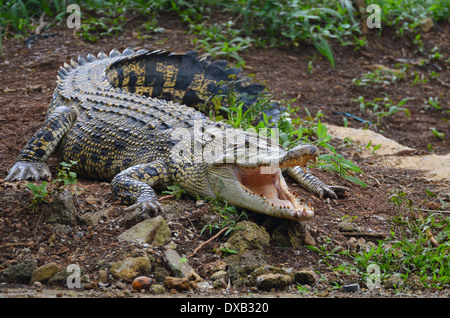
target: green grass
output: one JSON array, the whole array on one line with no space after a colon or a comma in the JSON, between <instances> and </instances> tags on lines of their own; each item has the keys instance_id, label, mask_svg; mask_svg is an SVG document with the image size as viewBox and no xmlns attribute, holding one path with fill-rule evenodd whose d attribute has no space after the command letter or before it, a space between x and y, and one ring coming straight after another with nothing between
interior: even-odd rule
<instances>
[{"instance_id":1,"label":"green grass","mask_svg":"<svg viewBox=\"0 0 450 318\"><path fill-rule=\"evenodd\" d=\"M198 48L214 56L224 57L235 61L240 67L245 65L241 53L254 46L298 46L303 43L310 43L334 65L333 46L352 46L358 49L367 44L361 34L361 23L364 19L349 0L268 0L264 1L246 0L194 0L190 1L180 0L169 1L159 0L148 1L140 0L87 0L79 3L82 15L80 36L89 41L96 41L99 36L113 36L122 34L129 18L139 16L144 20L143 25L133 26L141 33L151 33L155 30L162 31L154 22L165 18L169 14L178 18L180 22L186 24L186 30L194 37L194 41ZM68 4L74 2L66 0L0 0L0 33L4 36L28 36L38 25L39 16L45 11L46 21L50 20L50 26L58 23L63 24L68 15L65 11ZM438 21L449 20L449 0L367 0L366 5L373 3L380 5L382 30L393 27L400 36L408 32L417 33L421 21L428 17ZM148 28L149 23L154 27Z\"/></svg>"},{"instance_id":2,"label":"green grass","mask_svg":"<svg viewBox=\"0 0 450 318\"><path fill-rule=\"evenodd\" d=\"M330 239L325 240L323 244L316 247L309 246L308 248L318 253L321 257L321 262L334 270L359 275L364 282L374 279L371 269L376 268L381 287L391 281L396 291L411 289L431 288L440 289L448 287L450 283L450 218L444 214L437 212L428 214L422 218L416 215L421 213L422 206L429 200L437 198L437 195L427 191L427 198L417 205L405 192L395 190L389 199L396 211L396 215L389 221L393 226L389 237L368 248L352 249L332 248ZM428 233L432 233L437 242L437 246L432 244ZM447 206L444 201L440 200L443 205Z\"/></svg>"}]
</instances>

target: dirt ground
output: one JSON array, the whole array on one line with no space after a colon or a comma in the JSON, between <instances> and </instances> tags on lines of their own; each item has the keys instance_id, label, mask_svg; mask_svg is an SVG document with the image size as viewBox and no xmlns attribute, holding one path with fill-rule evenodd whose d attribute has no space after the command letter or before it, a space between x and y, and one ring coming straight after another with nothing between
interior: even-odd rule
<instances>
[{"instance_id":1,"label":"dirt ground","mask_svg":"<svg viewBox=\"0 0 450 318\"><path fill-rule=\"evenodd\" d=\"M119 37L99 39L97 43L88 43L75 36L71 30L54 28L49 31L55 36L38 39L27 49L21 41L9 39L4 42L5 58L0 60L0 193L0 272L9 265L31 257L37 258L41 264L52 262L67 265L75 262L94 274L102 262L111 262L124 256L139 254L135 245L119 242L116 237L124 230L118 225L124 208L113 199L108 184L90 180L79 179L78 185L84 189L78 196L77 209L80 214L101 209L109 210L111 217L95 226L79 224L72 233L55 235L53 224L41 222L50 211L45 207L40 207L32 214L28 208L32 195L26 190L25 183L5 183L3 179L23 146L42 124L54 90L57 71L63 63L76 56L131 47L186 52L195 48L182 26L175 24L165 26L167 31L148 40L136 39L130 31ZM387 94L395 104L406 97L415 98L404 105L410 110L410 119L403 112L384 118L380 127L372 127L385 136L413 149L407 153L413 156L428 154L429 144L437 156L450 153L449 113L425 107L429 97L439 97L442 108L448 110L450 75L448 62L436 61L421 66L413 65L410 69L427 76L433 71L440 74L439 79L411 85L414 76L408 75L406 79L395 84L376 88L359 88L352 84L352 79L358 78L376 64L392 68L404 58L413 62L426 57L431 48L438 45L441 52L450 52L449 24L437 26L423 35L424 53L416 53L411 35L398 39L389 31L382 35L367 34L368 46L358 51L348 47L334 47L336 67L331 69L328 61L319 54L313 46L303 45L284 48L257 48L243 54L246 61L246 72L265 82L276 98L298 99L293 104L301 108L296 115L306 117L305 106L314 114L320 110L324 115L321 121L338 126L343 126L343 115L336 112L346 112L363 119L374 120L367 112L360 111L358 103L350 100L362 95L368 100ZM314 174L329 184L344 185L352 190L349 196L339 200L320 200L298 186L290 184L296 192L314 207L317 216L306 224L313 237L328 236L340 242L350 239L338 232L337 226L344 216L355 216L355 222L361 232L388 233L392 227L391 218L396 213L388 200L394 189L402 189L418 202L426 197L425 190L438 193L448 186L448 180L429 179L417 170L375 165L372 159L361 155L354 146L338 148L340 153L360 166L365 175L357 175L368 184L367 188L360 187L329 173L313 170ZM177 250L180 254L188 255L208 238L208 234L200 234L202 227L198 219L208 209L196 206L195 200L184 197L176 202L182 209L182 217L171 225L172 232L178 233ZM272 265L326 271L317 254L305 248L295 250L273 245L270 252ZM221 237L206 248L202 248L188 263L202 276L203 265L221 258L212 249L225 239ZM446 133L443 142L431 133L430 127ZM359 128L363 126L361 122L348 118L348 127ZM58 165L56 158L51 158L48 163L54 175ZM249 213L249 218L258 221L262 217ZM308 72L308 63L311 59L314 72ZM337 147L343 143L337 139L332 142ZM81 237L76 236L76 232L84 232Z\"/></svg>"}]
</instances>

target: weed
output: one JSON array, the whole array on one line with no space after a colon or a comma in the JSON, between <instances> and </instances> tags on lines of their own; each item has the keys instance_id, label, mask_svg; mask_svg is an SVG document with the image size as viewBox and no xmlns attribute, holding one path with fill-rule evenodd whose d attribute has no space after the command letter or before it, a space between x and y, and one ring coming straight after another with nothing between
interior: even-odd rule
<instances>
[{"instance_id":1,"label":"weed","mask_svg":"<svg viewBox=\"0 0 450 318\"><path fill-rule=\"evenodd\" d=\"M185 189L183 189L179 184L175 184L171 186L167 186L168 190L166 190L162 192L163 194L174 195L176 199L176 200L180 199L182 195L186 193Z\"/></svg>"},{"instance_id":2,"label":"weed","mask_svg":"<svg viewBox=\"0 0 450 318\"><path fill-rule=\"evenodd\" d=\"M72 184L76 184L77 182L77 175L74 171L70 171L72 166L76 165L78 163L75 161L70 161L70 163L62 162L60 163L61 167L62 168L58 168L57 177L57 178L52 181L52 182L56 184L57 188L58 188L64 185Z\"/></svg>"},{"instance_id":3,"label":"weed","mask_svg":"<svg viewBox=\"0 0 450 318\"><path fill-rule=\"evenodd\" d=\"M433 133L434 136L443 141L445 136L445 133L443 133L439 132L436 128L430 128L432 133Z\"/></svg>"},{"instance_id":4,"label":"weed","mask_svg":"<svg viewBox=\"0 0 450 318\"><path fill-rule=\"evenodd\" d=\"M364 97L360 96L356 99L352 99L352 101L356 101L360 103L360 111L366 111L370 112L372 116L377 118L377 125L380 126L382 118L391 116L398 112L403 111L408 118L410 117L410 113L407 108L401 107L408 101L414 98L405 98L396 104L394 104L392 100L387 97L380 98L376 98L371 102L366 102Z\"/></svg>"},{"instance_id":5,"label":"weed","mask_svg":"<svg viewBox=\"0 0 450 318\"><path fill-rule=\"evenodd\" d=\"M430 105L433 109L437 110L441 110L441 106L438 97L429 97L426 104L425 109L430 108Z\"/></svg>"},{"instance_id":6,"label":"weed","mask_svg":"<svg viewBox=\"0 0 450 318\"><path fill-rule=\"evenodd\" d=\"M220 230L226 228L228 228L225 233L225 236L234 231L240 228L237 223L243 219L247 219L247 215L244 211L239 209L232 205L228 205L228 203L224 202L214 199L207 199L207 201L211 203L214 211L221 217L222 221L221 223L213 224L208 224L204 226L201 233L208 229L211 234L215 230Z\"/></svg>"},{"instance_id":7,"label":"weed","mask_svg":"<svg viewBox=\"0 0 450 318\"><path fill-rule=\"evenodd\" d=\"M327 58L334 69L335 66L335 61L334 59L332 50L328 42L323 36L319 35L320 36L315 37L313 41L313 44L317 50Z\"/></svg>"},{"instance_id":8,"label":"weed","mask_svg":"<svg viewBox=\"0 0 450 318\"><path fill-rule=\"evenodd\" d=\"M394 84L399 81L404 79L405 75L405 68L401 69L392 69L382 67L384 68L379 68L371 72L366 73L362 75L360 79L353 79L352 81L354 85L359 87L362 86L386 86Z\"/></svg>"},{"instance_id":9,"label":"weed","mask_svg":"<svg viewBox=\"0 0 450 318\"><path fill-rule=\"evenodd\" d=\"M48 192L47 186L47 182L45 181L38 185L37 185L33 183L27 183L26 186L30 189L33 194L33 197L30 206L27 208L32 208L33 212L34 213L37 206L47 202Z\"/></svg>"},{"instance_id":10,"label":"weed","mask_svg":"<svg viewBox=\"0 0 450 318\"><path fill-rule=\"evenodd\" d=\"M357 273L365 280L370 274L368 269L372 266L376 266L379 270L380 281L384 281L391 277L398 277L401 281L396 287L398 291L401 284L405 287L412 286L417 282L425 287L442 288L450 282L450 256L448 252L450 248L450 218L437 213L430 214L425 218L416 217L414 212L420 211L420 207L435 195L426 190L427 199L416 205L405 192L396 190L390 196L389 200L397 210L397 215L391 220L397 227L397 234L392 230L389 239L379 241L377 245L367 250L349 251L339 252L341 265L334 269L347 273L352 271ZM313 249L324 257L324 261L334 259L338 256L327 250L327 246ZM439 243L437 247L430 243L430 231L437 232L436 238ZM349 256L351 262L347 261ZM345 255L346 259L341 258Z\"/></svg>"}]
</instances>

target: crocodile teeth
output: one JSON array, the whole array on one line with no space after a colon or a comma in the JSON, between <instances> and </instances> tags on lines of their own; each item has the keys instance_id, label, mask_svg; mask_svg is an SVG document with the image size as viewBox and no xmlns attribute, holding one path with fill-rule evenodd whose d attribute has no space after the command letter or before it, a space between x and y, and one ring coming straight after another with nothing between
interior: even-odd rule
<instances>
[{"instance_id":1,"label":"crocodile teeth","mask_svg":"<svg viewBox=\"0 0 450 318\"><path fill-rule=\"evenodd\" d=\"M72 68L78 67L80 65L73 59L70 60L70 66L71 64Z\"/></svg>"},{"instance_id":2,"label":"crocodile teeth","mask_svg":"<svg viewBox=\"0 0 450 318\"><path fill-rule=\"evenodd\" d=\"M61 67L58 71L58 74L62 79L66 77L67 75L67 73L65 69Z\"/></svg>"},{"instance_id":3,"label":"crocodile teeth","mask_svg":"<svg viewBox=\"0 0 450 318\"><path fill-rule=\"evenodd\" d=\"M113 49L113 51L112 49L109 55L110 58L121 56L121 54L117 49Z\"/></svg>"},{"instance_id":4,"label":"crocodile teeth","mask_svg":"<svg viewBox=\"0 0 450 318\"><path fill-rule=\"evenodd\" d=\"M122 54L125 56L127 56L135 54L135 51L130 47L129 47L125 49Z\"/></svg>"},{"instance_id":5,"label":"crocodile teeth","mask_svg":"<svg viewBox=\"0 0 450 318\"><path fill-rule=\"evenodd\" d=\"M67 71L71 71L72 69L72 67L66 62L64 62L64 69Z\"/></svg>"},{"instance_id":6,"label":"crocodile teeth","mask_svg":"<svg viewBox=\"0 0 450 318\"><path fill-rule=\"evenodd\" d=\"M102 51L100 51L97 56L98 59L103 59L108 57L107 54L106 54Z\"/></svg>"},{"instance_id":7,"label":"crocodile teeth","mask_svg":"<svg viewBox=\"0 0 450 318\"><path fill-rule=\"evenodd\" d=\"M88 63L89 62L93 62L97 60L97 58L93 55L89 53L86 58L87 58Z\"/></svg>"},{"instance_id":8,"label":"crocodile teeth","mask_svg":"<svg viewBox=\"0 0 450 318\"><path fill-rule=\"evenodd\" d=\"M87 63L86 59L82 56L80 54L78 57L78 63L79 65L83 65Z\"/></svg>"}]
</instances>

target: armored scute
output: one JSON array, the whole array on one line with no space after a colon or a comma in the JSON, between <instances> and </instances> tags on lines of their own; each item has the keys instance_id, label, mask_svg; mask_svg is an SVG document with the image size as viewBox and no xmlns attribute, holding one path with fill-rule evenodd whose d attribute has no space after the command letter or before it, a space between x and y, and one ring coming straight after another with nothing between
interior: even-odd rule
<instances>
[{"instance_id":1,"label":"armored scute","mask_svg":"<svg viewBox=\"0 0 450 318\"><path fill-rule=\"evenodd\" d=\"M297 182L317 195L333 197L345 187L329 187L313 176L305 168L307 161L318 157L318 149L310 145L302 145L288 151L282 150L273 140L253 133L233 129L224 123L212 121L193 107L213 96L227 92L230 87L241 96L241 100L248 108L264 90L264 86L239 76L239 69L227 68L224 61L212 62L205 58L198 58L196 53L174 54L169 52L125 49L122 53L114 49L109 56L102 52L96 57L90 54L64 65L58 72L57 84L45 123L25 146L7 177L6 181L50 178L50 172L45 162L53 152L57 151L60 160L78 162L72 169L82 176L111 182L112 192L126 204L130 205L126 210L139 210L153 212L163 212L153 188L177 183L190 194L221 199L236 206L273 216L297 220L307 220L314 216L312 209L302 203L288 188L282 174L286 172ZM266 114L276 119L281 111L274 102Z\"/></svg>"}]
</instances>

